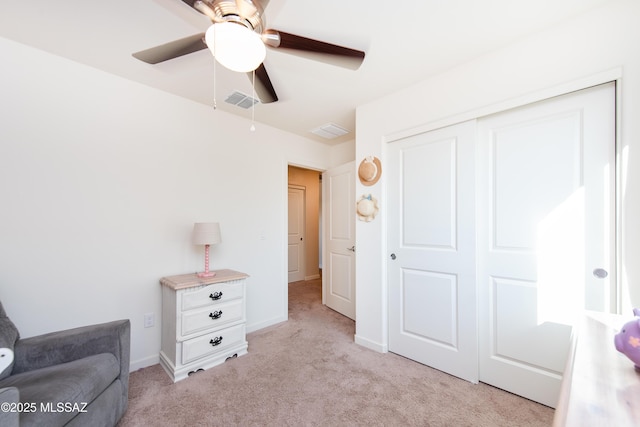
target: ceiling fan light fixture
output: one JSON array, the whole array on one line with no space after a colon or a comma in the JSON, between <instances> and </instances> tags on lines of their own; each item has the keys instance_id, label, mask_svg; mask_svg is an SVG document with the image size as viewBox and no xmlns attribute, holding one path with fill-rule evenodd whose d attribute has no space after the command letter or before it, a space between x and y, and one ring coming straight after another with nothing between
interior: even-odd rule
<instances>
[{"instance_id":1,"label":"ceiling fan light fixture","mask_svg":"<svg viewBox=\"0 0 640 427\"><path fill-rule=\"evenodd\" d=\"M266 49L260 35L243 25L232 22L226 22L222 23L215 23L205 32L205 39L207 46L218 62L226 68L238 72L248 72L254 70L259 67L266 57Z\"/></svg>"}]
</instances>

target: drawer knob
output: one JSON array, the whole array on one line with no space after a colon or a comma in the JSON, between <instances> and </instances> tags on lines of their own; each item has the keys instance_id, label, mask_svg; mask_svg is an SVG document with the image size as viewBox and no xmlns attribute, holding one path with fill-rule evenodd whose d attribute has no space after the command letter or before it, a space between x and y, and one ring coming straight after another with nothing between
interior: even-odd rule
<instances>
[{"instance_id":1,"label":"drawer knob","mask_svg":"<svg viewBox=\"0 0 640 427\"><path fill-rule=\"evenodd\" d=\"M221 291L219 292L215 292L209 295L210 298L215 301L216 300L220 300L222 298L223 294Z\"/></svg>"},{"instance_id":2,"label":"drawer knob","mask_svg":"<svg viewBox=\"0 0 640 427\"><path fill-rule=\"evenodd\" d=\"M209 314L209 317L215 320L215 319L219 319L222 315L224 313L220 310L218 311L214 311L214 312Z\"/></svg>"},{"instance_id":3,"label":"drawer knob","mask_svg":"<svg viewBox=\"0 0 640 427\"><path fill-rule=\"evenodd\" d=\"M220 345L223 339L223 337L221 336L217 337L213 338L215 339L211 339L209 343L213 346L215 346Z\"/></svg>"}]
</instances>

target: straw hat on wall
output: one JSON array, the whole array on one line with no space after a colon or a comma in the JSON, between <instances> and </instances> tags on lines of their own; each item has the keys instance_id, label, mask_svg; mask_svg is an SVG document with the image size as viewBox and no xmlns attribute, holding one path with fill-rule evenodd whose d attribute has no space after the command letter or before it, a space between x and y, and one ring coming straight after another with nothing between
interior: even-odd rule
<instances>
[{"instance_id":1,"label":"straw hat on wall","mask_svg":"<svg viewBox=\"0 0 640 427\"><path fill-rule=\"evenodd\" d=\"M366 186L371 186L377 183L380 178L382 171L381 164L380 160L376 157L372 156L367 156L360 164L358 170L358 176L362 184Z\"/></svg>"},{"instance_id":2,"label":"straw hat on wall","mask_svg":"<svg viewBox=\"0 0 640 427\"><path fill-rule=\"evenodd\" d=\"M378 212L378 203L377 199L370 194L363 194L359 200L358 200L356 208L358 219L362 221L369 222L373 220Z\"/></svg>"}]
</instances>

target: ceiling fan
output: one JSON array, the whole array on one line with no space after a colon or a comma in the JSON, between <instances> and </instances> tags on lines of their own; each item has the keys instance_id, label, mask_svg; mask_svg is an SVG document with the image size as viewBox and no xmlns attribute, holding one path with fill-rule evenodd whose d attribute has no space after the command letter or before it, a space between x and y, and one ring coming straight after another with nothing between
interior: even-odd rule
<instances>
[{"instance_id":1,"label":"ceiling fan","mask_svg":"<svg viewBox=\"0 0 640 427\"><path fill-rule=\"evenodd\" d=\"M194 9L210 18L213 24L206 33L201 33L138 52L133 53L133 57L150 64L155 64L209 48L220 64L235 71L246 71L253 83L255 91L262 103L270 103L279 100L262 61L266 51L265 47L274 48L352 69L358 69L364 59L365 52L276 30L265 28L264 9L270 0L180 0ZM250 63L235 67L230 61L245 61L250 59ZM254 53L248 52L249 47L255 49ZM252 76L255 68L255 80ZM226 63L227 54L230 59ZM227 41L231 44L228 48Z\"/></svg>"}]
</instances>

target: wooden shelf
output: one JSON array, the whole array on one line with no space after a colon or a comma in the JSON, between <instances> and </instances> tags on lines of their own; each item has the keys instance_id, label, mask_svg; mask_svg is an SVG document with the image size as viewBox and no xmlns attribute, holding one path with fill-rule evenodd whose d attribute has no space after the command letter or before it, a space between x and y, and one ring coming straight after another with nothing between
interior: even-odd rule
<instances>
[{"instance_id":1,"label":"wooden shelf","mask_svg":"<svg viewBox=\"0 0 640 427\"><path fill-rule=\"evenodd\" d=\"M640 372L636 371L633 363L624 355L616 350L614 344L614 336L627 321L632 319L628 316L624 316L592 312L588 312L575 330L572 349L568 359L561 390L561 394L554 418L554 426L614 426L619 427L640 425Z\"/></svg>"}]
</instances>

